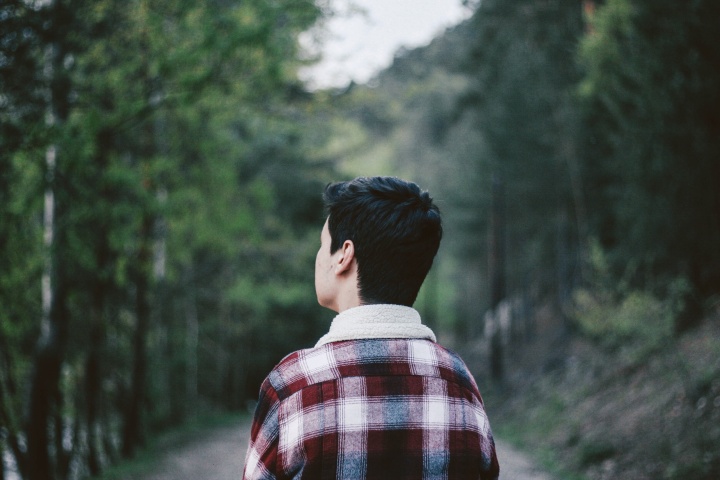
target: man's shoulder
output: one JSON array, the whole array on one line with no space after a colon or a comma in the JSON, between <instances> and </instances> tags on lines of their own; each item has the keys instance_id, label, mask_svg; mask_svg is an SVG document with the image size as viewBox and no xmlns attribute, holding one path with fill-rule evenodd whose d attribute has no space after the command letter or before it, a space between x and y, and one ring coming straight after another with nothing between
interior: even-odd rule
<instances>
[{"instance_id":1,"label":"man's shoulder","mask_svg":"<svg viewBox=\"0 0 720 480\"><path fill-rule=\"evenodd\" d=\"M420 339L361 339L329 343L318 347L295 351L284 358L268 375L267 380L276 392L281 400L310 385L341 378L357 376L405 376L412 375L442 378L447 381L460 384L479 396L474 378L459 355L432 341Z\"/></svg>"}]
</instances>

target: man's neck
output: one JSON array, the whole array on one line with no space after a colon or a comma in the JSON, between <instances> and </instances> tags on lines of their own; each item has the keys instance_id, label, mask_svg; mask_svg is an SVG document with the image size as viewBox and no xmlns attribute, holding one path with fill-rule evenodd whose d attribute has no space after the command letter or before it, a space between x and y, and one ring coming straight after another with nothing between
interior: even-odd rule
<instances>
[{"instance_id":1,"label":"man's neck","mask_svg":"<svg viewBox=\"0 0 720 480\"><path fill-rule=\"evenodd\" d=\"M339 286L334 307L336 308L330 308L339 313L352 308L362 305L362 303L359 292L356 269L352 274L345 278L343 283Z\"/></svg>"},{"instance_id":2,"label":"man's neck","mask_svg":"<svg viewBox=\"0 0 720 480\"><path fill-rule=\"evenodd\" d=\"M346 310L362 305L362 303L356 291L354 295L349 294L344 296L340 296L337 302L335 312L341 313Z\"/></svg>"}]
</instances>

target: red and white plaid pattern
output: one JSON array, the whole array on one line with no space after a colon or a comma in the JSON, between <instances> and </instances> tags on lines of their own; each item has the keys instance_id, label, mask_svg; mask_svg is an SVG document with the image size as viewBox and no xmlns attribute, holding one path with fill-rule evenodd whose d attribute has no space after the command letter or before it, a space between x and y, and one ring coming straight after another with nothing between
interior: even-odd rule
<instances>
[{"instance_id":1,"label":"red and white plaid pattern","mask_svg":"<svg viewBox=\"0 0 720 480\"><path fill-rule=\"evenodd\" d=\"M460 357L431 341L416 339L365 339L337 342L289 354L269 375L263 383L252 428L244 475L245 479L325 478L330 479L497 479L499 470L492 434L475 381Z\"/></svg>"}]
</instances>

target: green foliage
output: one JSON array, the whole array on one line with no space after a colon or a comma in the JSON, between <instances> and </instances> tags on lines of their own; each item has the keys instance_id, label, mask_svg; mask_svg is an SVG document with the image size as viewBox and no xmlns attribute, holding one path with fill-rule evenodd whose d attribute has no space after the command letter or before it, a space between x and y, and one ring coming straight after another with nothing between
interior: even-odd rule
<instances>
[{"instance_id":1,"label":"green foliage","mask_svg":"<svg viewBox=\"0 0 720 480\"><path fill-rule=\"evenodd\" d=\"M33 372L39 363L34 353L46 330L41 328L40 277L50 264L56 307L49 321L68 337L56 344L62 376L44 382L58 387L45 422L58 438L72 438L71 424L88 433L73 452L52 451L59 477L63 455L72 455L89 470L118 456L116 440L131 414L127 405L138 405L144 432L159 429L194 416L204 402L241 409L269 368L292 349L312 345L328 319L315 303L311 272L321 224L321 185L336 178L333 164L349 175L399 174L413 179L432 192L444 212L446 239L433 273L417 304L440 329L472 334L487 300L486 262L492 175L503 179L505 203L508 294L524 290L565 301L585 268L584 288L575 290L575 321L581 330L608 347L640 359L676 334L693 288L706 296L718 291L720 266L718 104L720 69L717 1L608 0L583 21L580 2L527 0L470 2L477 8L472 18L422 49L399 52L392 66L368 86L351 86L344 92L304 92L294 76L300 62L296 37L319 17L321 5L309 0L221 2L83 0L7 1L0 6L0 273L0 419L6 423L8 444L24 437ZM43 244L44 195L53 193L55 234L48 249ZM590 443L582 455L591 463L607 454ZM54 171L49 171L44 158L51 145L58 153ZM13 453L23 460L22 441Z\"/></svg>"},{"instance_id":2,"label":"green foliage","mask_svg":"<svg viewBox=\"0 0 720 480\"><path fill-rule=\"evenodd\" d=\"M719 368L720 326L716 317L710 317L696 328L685 331L641 361L629 361L623 350L606 350L580 338L572 339L572 356L568 356L565 367L535 375L527 370L513 372L515 380L512 386L498 396L484 395L487 405L494 406L493 429L501 439L513 438L526 449L546 451L553 468L573 471L580 478L595 478L601 472L609 472L617 478L682 478L705 479L714 478L720 456L715 447L720 437L720 428L715 420L720 413L720 406L710 402L720 394ZM549 341L548 350L556 355L557 345ZM546 336L537 343L543 343L552 336ZM532 356L533 366L540 361Z\"/></svg>"},{"instance_id":3,"label":"green foliage","mask_svg":"<svg viewBox=\"0 0 720 480\"><path fill-rule=\"evenodd\" d=\"M488 302L487 263L491 176L501 176L505 189L507 272L508 296L525 294L529 299L557 299L579 332L596 340L608 361L573 375L572 367L562 371L570 380L551 385L539 404L535 392L507 399L515 408L515 436L534 430L525 445L553 450L567 442L556 426L571 424L571 454L564 460L575 469L599 469L609 455L620 457L642 444L631 460L636 472L665 467L667 457L683 466L678 451L701 463L710 421L673 431L668 451L657 455L659 442L652 442L654 452L645 452L646 440L674 419L675 412L666 415L673 389L683 374L658 364L652 374L667 380L650 399L643 397L648 378L632 378L614 390L591 395L611 383L605 376L611 362L619 381L676 349L687 322L703 317L693 306L719 291L720 204L716 182L720 178L719 139L720 31L717 27L720 3L710 0L679 2L670 0L544 1L487 0L470 3L477 8L473 17L421 49L397 52L393 65L367 86L353 85L328 97L339 111L332 124L331 155L341 156L348 174L393 173L413 179L431 191L443 210L445 234L436 268L438 289L426 284L416 306L441 305L437 325L469 339L480 330L475 326ZM609 403L621 408L628 398L636 399L626 417L616 421ZM553 366L568 359L551 338ZM641 431L618 443L600 440L625 434L625 428ZM708 452L708 459L698 472L710 472L716 457ZM585 407L568 420L568 411L583 403ZM655 467L642 459L651 453ZM682 446L675 444L676 435L685 438ZM565 321L556 330L568 332ZM587 437L588 429L602 432ZM510 344L514 352L525 347ZM447 318L460 320L453 327Z\"/></svg>"},{"instance_id":4,"label":"green foliage","mask_svg":"<svg viewBox=\"0 0 720 480\"><path fill-rule=\"evenodd\" d=\"M675 316L665 303L648 293L635 291L628 293L622 300L615 302L606 298L598 298L598 294L581 288L574 295L575 306L576 310L574 314L575 319L582 332L590 336L609 348L616 348L626 345L631 345L635 349L639 349L645 352L655 349L671 338L674 331L674 324Z\"/></svg>"},{"instance_id":5,"label":"green foliage","mask_svg":"<svg viewBox=\"0 0 720 480\"><path fill-rule=\"evenodd\" d=\"M0 215L0 419L9 426L7 441L21 466L27 458L23 437L36 447L39 478L65 477L67 465L77 464L77 474L96 474L121 454L130 455L146 433L194 417L202 402L226 408L244 408L246 398L255 396L263 375L284 355L316 338L322 317L313 295L311 273L321 220L320 191L331 169L313 158L304 121L313 113L311 95L299 100L288 93L300 90L295 74L299 62L297 36L319 18L320 10L313 1L184 2L56 0L48 2L9 1L0 6ZM51 284L55 307L41 330L40 280L47 259L52 268ZM42 359L33 355L50 346L53 370L63 374L32 377ZM73 444L69 451L48 442L37 450L36 431L48 432ZM50 246L43 245L43 214L52 212L54 232ZM46 165L44 157L51 146L58 152L53 171ZM37 416L25 407L36 403L47 408ZM55 200L52 211L43 207L46 194ZM32 396L43 387L60 394Z\"/></svg>"},{"instance_id":6,"label":"green foliage","mask_svg":"<svg viewBox=\"0 0 720 480\"><path fill-rule=\"evenodd\" d=\"M662 284L656 287L657 294L650 290L636 290L627 282L616 282L609 268L609 263L606 254L598 242L592 242L590 255L591 263L591 281L588 288L578 288L573 295L574 304L572 315L581 332L596 340L607 348L629 350L631 356L635 360L641 360L649 353L656 350L673 337L679 316L683 313L690 288L688 281L683 278L676 279L668 285ZM632 274L632 267L627 270Z\"/></svg>"},{"instance_id":7,"label":"green foliage","mask_svg":"<svg viewBox=\"0 0 720 480\"><path fill-rule=\"evenodd\" d=\"M612 0L603 4L590 19L590 31L583 39L579 58L585 72L579 88L585 131L583 169L594 228L609 254L611 266L616 275L622 275L625 265L630 262L638 264L631 283L642 289L659 276L669 279L684 275L705 295L718 290L720 258L720 230L716 179L720 177L718 106L720 102L716 86L720 80L718 31L712 21L720 15L718 4L712 0L687 3L641 0Z\"/></svg>"},{"instance_id":8,"label":"green foliage","mask_svg":"<svg viewBox=\"0 0 720 480\"><path fill-rule=\"evenodd\" d=\"M442 274L437 305L447 305L447 316L457 322L457 332L479 332L475 325L489 302L486 276L491 204L491 180L494 175L502 180L504 191L507 261L505 265L509 294L533 288L545 294L569 290L569 284L577 280L581 230L577 204L583 202L573 189L575 158L577 111L573 109L572 92L580 75L575 64L567 59L582 33L581 8L573 2L524 0L520 2L482 1L472 18L420 49L398 52L391 67L380 74L371 86L355 86L334 99L339 112L331 146L343 146L343 167L352 174L392 173L412 179L431 192L443 211L445 235L436 267Z\"/></svg>"}]
</instances>

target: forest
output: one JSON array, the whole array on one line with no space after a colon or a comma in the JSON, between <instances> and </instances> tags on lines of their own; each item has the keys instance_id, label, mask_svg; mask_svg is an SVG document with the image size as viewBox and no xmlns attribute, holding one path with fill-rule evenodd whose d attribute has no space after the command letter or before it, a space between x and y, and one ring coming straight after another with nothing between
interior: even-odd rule
<instances>
[{"instance_id":1,"label":"forest","mask_svg":"<svg viewBox=\"0 0 720 480\"><path fill-rule=\"evenodd\" d=\"M328 182L359 176L394 175L413 180L432 193L443 213L444 243L415 305L443 343L460 352L477 377L497 433L543 458L563 478L716 479L720 468L720 74L720 3L713 0L465 0L473 15L421 48L398 50L392 65L366 84L314 91L299 81L298 70L314 60L298 39L336 13L330 0L2 0L0 10L0 479L28 480L98 478L113 465L136 456L153 436L213 412L248 412L265 375L286 353L314 345L334 315L316 304L312 269L323 220L321 191Z\"/></svg>"}]
</instances>

